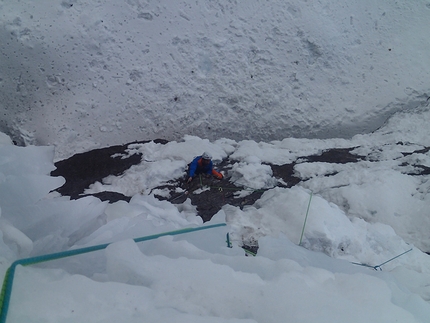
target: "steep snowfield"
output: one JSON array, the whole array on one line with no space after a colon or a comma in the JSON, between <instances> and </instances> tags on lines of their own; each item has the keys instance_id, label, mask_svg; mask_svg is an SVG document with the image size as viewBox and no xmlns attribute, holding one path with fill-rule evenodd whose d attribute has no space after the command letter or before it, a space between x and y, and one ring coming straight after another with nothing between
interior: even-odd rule
<instances>
[{"instance_id":1,"label":"steep snowfield","mask_svg":"<svg viewBox=\"0 0 430 323\"><path fill-rule=\"evenodd\" d=\"M340 0L316 1L209 1L205 2L132 0L118 1L60 0L0 1L0 112L0 129L11 135L16 142L55 145L58 159L91 148L133 141L161 137L171 140L190 134L214 140L220 137L259 140L280 140L286 137L345 137L374 130L395 110L414 108L427 100L429 88L430 52L428 17L430 6L426 1L365 0L346 3Z\"/></svg>"},{"instance_id":2,"label":"steep snowfield","mask_svg":"<svg viewBox=\"0 0 430 323\"><path fill-rule=\"evenodd\" d=\"M109 176L89 190L117 190L131 196L130 201L104 202L92 196L71 200L52 191L64 183L64 178L47 175L54 169L54 147L15 147L8 137L0 134L0 277L4 277L13 260L113 242L106 249L31 266L16 266L12 287L6 295L12 295L8 304L7 322L155 322L371 322L427 322L430 314L430 257L423 252L430 249L428 212L430 201L430 160L429 107L424 105L413 112L399 113L373 134L357 135L350 139L287 139L272 142L236 141L225 139L211 141L193 136L164 144L152 142L130 144L123 155L143 153L142 161L119 176ZM151 189L167 181L183 176L187 163L195 154L205 150L212 151L215 160L228 157L235 162L220 185L235 179L240 193L278 182L267 164L294 163L294 170L302 181L292 188L276 187L266 190L253 205L226 205L205 225L190 197L209 189L214 198L223 199L222 191L208 187L190 192L184 204L158 200ZM366 157L349 163L336 163L332 160L311 162L306 158L333 148L351 148L355 154ZM228 224L207 230L134 243L131 239L189 227L216 224ZM259 248L256 257L246 256L240 245L258 242ZM225 245L228 231L232 248Z\"/></svg>"},{"instance_id":3,"label":"steep snowfield","mask_svg":"<svg viewBox=\"0 0 430 323\"><path fill-rule=\"evenodd\" d=\"M430 3L426 0L407 1L373 0L346 2L339 0L242 1L62 0L0 0L0 278L16 259L111 242L107 250L35 266L17 267L7 321L12 322L73 322L92 321L115 322L284 322L427 322L430 314L429 257L423 252L430 249L428 210L430 200L429 65ZM208 223L227 222L227 226L194 234L170 237L134 244L132 238L203 224L190 200L178 205L145 194L162 182L181 176L189 160L204 150L210 150L218 161L228 156L237 162L228 175L242 185L259 189L275 181L267 164L294 163L294 170L303 182L292 188L271 188L253 205L242 207L227 205ZM132 199L111 204L90 196L73 201L51 191L65 183L63 178L48 176L55 167L53 162L87 149L161 137L172 141L166 145L151 143L129 148L146 152L150 158L120 176L93 184L87 191L108 188L127 193ZM329 148L350 148L367 159L351 164L309 162L299 157L318 154ZM240 245L252 241L260 243L257 257L245 257ZM15 147L5 131L17 144L46 146ZM229 232L233 249L224 243Z\"/></svg>"}]
</instances>

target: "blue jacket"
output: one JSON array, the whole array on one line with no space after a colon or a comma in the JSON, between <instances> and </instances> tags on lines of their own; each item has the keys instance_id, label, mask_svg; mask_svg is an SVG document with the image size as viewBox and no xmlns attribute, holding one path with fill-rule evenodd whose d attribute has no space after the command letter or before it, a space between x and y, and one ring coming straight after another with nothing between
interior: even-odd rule
<instances>
[{"instance_id":1,"label":"blue jacket","mask_svg":"<svg viewBox=\"0 0 430 323\"><path fill-rule=\"evenodd\" d=\"M190 163L189 168L189 176L192 177L195 175L200 174L208 174L208 175L212 174L213 164L211 160L208 165L202 165L201 161L199 161L203 158L200 156L198 156L194 158L194 160Z\"/></svg>"}]
</instances>

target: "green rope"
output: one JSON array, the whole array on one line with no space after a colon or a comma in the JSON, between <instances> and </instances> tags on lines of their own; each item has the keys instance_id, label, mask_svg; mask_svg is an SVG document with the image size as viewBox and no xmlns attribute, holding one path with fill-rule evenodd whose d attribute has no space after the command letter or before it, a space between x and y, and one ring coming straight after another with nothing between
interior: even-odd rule
<instances>
[{"instance_id":1,"label":"green rope","mask_svg":"<svg viewBox=\"0 0 430 323\"><path fill-rule=\"evenodd\" d=\"M379 265L373 266L367 264L351 262L353 264L367 267L372 268L375 270L382 270L381 266L382 266L391 261L413 250L413 248L410 249L388 260L384 262Z\"/></svg>"},{"instance_id":2,"label":"green rope","mask_svg":"<svg viewBox=\"0 0 430 323\"><path fill-rule=\"evenodd\" d=\"M10 274L10 268L8 268L5 274L1 291L0 298L0 310L2 310L6 293L8 282ZM1 315L1 311L0 313Z\"/></svg>"},{"instance_id":3,"label":"green rope","mask_svg":"<svg viewBox=\"0 0 430 323\"><path fill-rule=\"evenodd\" d=\"M378 270L377 267L378 269L378 266L374 266L362 263L350 262L353 264L366 267L371 268L375 270Z\"/></svg>"},{"instance_id":4,"label":"green rope","mask_svg":"<svg viewBox=\"0 0 430 323\"><path fill-rule=\"evenodd\" d=\"M301 245L304 232L307 219L308 215L311 202L313 194L312 190L311 192L308 204L305 218L304 223L301 234L299 245Z\"/></svg>"},{"instance_id":5,"label":"green rope","mask_svg":"<svg viewBox=\"0 0 430 323\"><path fill-rule=\"evenodd\" d=\"M244 186L240 188L240 187L233 188L220 186L210 186L210 185L206 187L208 187L211 189L217 189L220 191L225 190L229 190L238 191L247 190L257 192L264 192L268 190L269 189L252 189L254 188ZM199 174L199 176L200 186L203 187L203 185L202 174Z\"/></svg>"},{"instance_id":6,"label":"green rope","mask_svg":"<svg viewBox=\"0 0 430 323\"><path fill-rule=\"evenodd\" d=\"M392 258L381 264L375 267L379 267L379 268L383 265L384 265L389 262L411 251L412 251L413 248L410 249Z\"/></svg>"},{"instance_id":7,"label":"green rope","mask_svg":"<svg viewBox=\"0 0 430 323\"><path fill-rule=\"evenodd\" d=\"M376 270L382 270L381 266L382 266L391 261L402 256L410 251L412 251L412 248L408 250L390 259L389 259L381 264L376 266L372 266L367 264L362 264L355 262L350 262L355 265L363 266L375 269Z\"/></svg>"},{"instance_id":8,"label":"green rope","mask_svg":"<svg viewBox=\"0 0 430 323\"><path fill-rule=\"evenodd\" d=\"M229 232L228 231L226 235L226 239L227 247L229 248L233 248L233 247L230 240Z\"/></svg>"},{"instance_id":9,"label":"green rope","mask_svg":"<svg viewBox=\"0 0 430 323\"><path fill-rule=\"evenodd\" d=\"M16 267L19 265L26 266L63 258L77 255L91 252L104 249L112 243L98 245L79 249L71 250L44 255L28 258L17 260L13 262L6 272L5 275L0 296L0 323L6 323L7 314L9 307L11 297L13 282ZM193 228L188 228L142 237L133 239L136 243L139 242L150 240L169 235L177 235L197 231L218 227L226 226L226 222L212 225Z\"/></svg>"},{"instance_id":10,"label":"green rope","mask_svg":"<svg viewBox=\"0 0 430 323\"><path fill-rule=\"evenodd\" d=\"M243 248L241 248L245 251L245 255L250 255L254 257L257 255L257 254L247 249Z\"/></svg>"},{"instance_id":11,"label":"green rope","mask_svg":"<svg viewBox=\"0 0 430 323\"><path fill-rule=\"evenodd\" d=\"M225 190L239 191L246 190L258 192L264 192L268 190L269 189L254 189L249 187L239 188L231 188L219 186L210 186L210 188L212 188L220 190L220 191Z\"/></svg>"}]
</instances>

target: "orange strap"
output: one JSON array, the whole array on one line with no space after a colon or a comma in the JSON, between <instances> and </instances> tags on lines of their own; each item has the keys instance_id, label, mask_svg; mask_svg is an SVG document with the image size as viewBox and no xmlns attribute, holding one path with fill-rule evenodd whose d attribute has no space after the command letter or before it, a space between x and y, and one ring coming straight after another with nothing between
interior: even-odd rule
<instances>
[{"instance_id":1,"label":"orange strap","mask_svg":"<svg viewBox=\"0 0 430 323\"><path fill-rule=\"evenodd\" d=\"M223 179L223 175L219 172L213 169L212 171L212 175L216 178L219 179Z\"/></svg>"}]
</instances>

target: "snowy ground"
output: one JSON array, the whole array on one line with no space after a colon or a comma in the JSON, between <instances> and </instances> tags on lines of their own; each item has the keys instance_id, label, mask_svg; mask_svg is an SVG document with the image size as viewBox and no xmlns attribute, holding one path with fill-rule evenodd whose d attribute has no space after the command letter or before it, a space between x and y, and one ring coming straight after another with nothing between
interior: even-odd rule
<instances>
[{"instance_id":1,"label":"snowy ground","mask_svg":"<svg viewBox=\"0 0 430 323\"><path fill-rule=\"evenodd\" d=\"M191 0L162 2L149 0L35 0L0 1L0 132L0 147L0 278L15 260L112 242L105 250L31 266L17 266L6 322L277 322L428 322L430 297L429 224L430 161L429 96L430 49L428 16L430 4L423 0L412 1L364 0L348 3L338 0L316 1L230 1L224 0L199 3ZM245 196L252 188L266 191L252 206L226 205L205 225L189 199L179 205L156 199L150 190L182 176L189 160L207 150L213 154L215 162L228 158L236 162L225 176L239 187L238 196ZM90 196L73 201L52 191L64 184L63 178L49 176L55 161L92 148L156 138L169 139L169 144L151 143L131 145L127 154L142 153L146 158L120 176L110 176L87 187L87 194L110 189L130 197L130 202L121 201L111 204ZM347 148L365 159L352 163L309 162L299 157L320 154L331 148ZM282 189L267 163L278 165L293 163L300 185ZM185 228L224 223L222 227L136 243L131 239ZM258 255L246 256L240 245L258 243ZM225 234L229 233L233 248L227 247ZM28 147L14 146L11 139Z\"/></svg>"},{"instance_id":2,"label":"snowy ground","mask_svg":"<svg viewBox=\"0 0 430 323\"><path fill-rule=\"evenodd\" d=\"M225 137L239 141L245 139L269 141L292 137L318 138L347 137L376 129L395 111L413 109L429 97L430 45L428 41L430 4L426 1L361 0L353 3L337 0L313 1L291 0L269 1L207 1L203 3L190 0L176 1L127 0L22 0L18 1L0 1L0 68L0 130L9 133L18 143L55 145L58 158L64 158L83 150L140 140L162 138L174 140L188 134L214 140Z\"/></svg>"},{"instance_id":3,"label":"snowy ground","mask_svg":"<svg viewBox=\"0 0 430 323\"><path fill-rule=\"evenodd\" d=\"M280 322L427 322L430 312L430 258L420 250L429 251L429 175L422 170L430 166L430 134L427 125L430 115L429 106L423 105L413 112L397 114L375 133L346 139L288 139L270 142L238 141L223 139L213 141L187 136L183 140L162 145L153 143L131 146L129 151L144 150L146 160L119 177L112 177L87 189L113 189L132 196L129 203L122 201L112 204L90 197L74 200L48 192L64 184L64 179L47 175L53 170L54 147L15 147L5 135L0 150L0 202L1 212L0 269L2 275L15 259L112 242L105 250L33 266L17 267L7 322L116 322L120 320L130 322ZM295 188L269 188L254 205L241 208L227 205L206 224L227 223L224 227L136 243L130 239L204 224L189 200L177 206L144 193L170 179L182 176L188 160L206 150L211 151L217 161L228 156L238 162L229 175L240 183L237 187L268 188L273 184L273 177L264 162L279 164L296 161L295 170L305 181ZM367 156L367 160L344 164L312 163L302 162L297 158L335 148L355 147L356 154ZM257 257L246 256L240 245L257 239L259 246ZM228 231L234 248L228 248L225 239ZM308 214L304 232L301 236L306 214ZM375 266L378 270L357 264Z\"/></svg>"}]
</instances>

